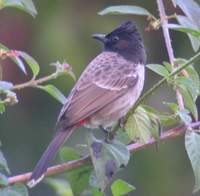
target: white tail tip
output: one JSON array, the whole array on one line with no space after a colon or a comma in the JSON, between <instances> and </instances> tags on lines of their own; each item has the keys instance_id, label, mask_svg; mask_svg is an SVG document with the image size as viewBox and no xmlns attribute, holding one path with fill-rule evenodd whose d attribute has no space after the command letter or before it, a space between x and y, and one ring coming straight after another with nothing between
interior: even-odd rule
<instances>
[{"instance_id":1,"label":"white tail tip","mask_svg":"<svg viewBox=\"0 0 200 196\"><path fill-rule=\"evenodd\" d=\"M43 174L41 177L37 179L38 180L33 179L27 182L27 186L30 188L32 188L37 185L40 181L43 181L41 180L45 177L44 176Z\"/></svg>"}]
</instances>

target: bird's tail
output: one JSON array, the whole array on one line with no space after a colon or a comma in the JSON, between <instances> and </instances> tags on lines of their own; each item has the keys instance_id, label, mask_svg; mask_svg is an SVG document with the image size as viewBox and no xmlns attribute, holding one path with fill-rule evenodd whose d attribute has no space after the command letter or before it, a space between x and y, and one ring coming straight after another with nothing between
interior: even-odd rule
<instances>
[{"instance_id":1,"label":"bird's tail","mask_svg":"<svg viewBox=\"0 0 200 196\"><path fill-rule=\"evenodd\" d=\"M58 131L57 133L40 159L37 164L33 171L31 176L28 182L27 183L28 187L31 188L38 184L43 178L46 171L48 167L49 161L51 161L55 156L61 146L64 142L72 133L74 129L73 127L72 127L67 130L63 131Z\"/></svg>"}]
</instances>

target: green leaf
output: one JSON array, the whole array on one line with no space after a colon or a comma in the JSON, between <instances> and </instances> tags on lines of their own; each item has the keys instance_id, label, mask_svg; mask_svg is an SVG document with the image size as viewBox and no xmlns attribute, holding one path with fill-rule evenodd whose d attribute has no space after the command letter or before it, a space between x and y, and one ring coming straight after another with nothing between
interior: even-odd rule
<instances>
[{"instance_id":1,"label":"green leaf","mask_svg":"<svg viewBox=\"0 0 200 196\"><path fill-rule=\"evenodd\" d=\"M184 16L177 16L177 19L181 26L185 27L186 28L190 28L198 31L198 26L197 26L188 18ZM188 36L190 40L192 47L195 52L199 49L200 45L200 41L199 38L193 36L189 33L187 33Z\"/></svg>"},{"instance_id":2,"label":"green leaf","mask_svg":"<svg viewBox=\"0 0 200 196\"><path fill-rule=\"evenodd\" d=\"M112 183L111 188L113 196L120 196L130 193L130 192L135 190L135 187L131 185L125 181L120 179L116 179L118 180L114 180L116 181Z\"/></svg>"},{"instance_id":3,"label":"green leaf","mask_svg":"<svg viewBox=\"0 0 200 196\"><path fill-rule=\"evenodd\" d=\"M17 65L20 69L21 70L26 74L28 73L26 73L26 69L24 65L24 64L20 58L16 55L14 58L14 56L10 56L10 58L16 65L17 63ZM9 51L9 48L8 48L2 44L0 42L0 49L2 49L6 51Z\"/></svg>"},{"instance_id":4,"label":"green leaf","mask_svg":"<svg viewBox=\"0 0 200 196\"><path fill-rule=\"evenodd\" d=\"M196 192L200 190L200 149L200 135L196 133L193 131L187 131L185 137L185 147L189 158L191 163L195 178L195 183L194 190L192 191Z\"/></svg>"},{"instance_id":5,"label":"green leaf","mask_svg":"<svg viewBox=\"0 0 200 196\"><path fill-rule=\"evenodd\" d=\"M37 11L32 1L33 0L3 0L3 3L1 5L1 9L5 7L14 7L20 9L33 16L34 18L37 14Z\"/></svg>"},{"instance_id":6,"label":"green leaf","mask_svg":"<svg viewBox=\"0 0 200 196\"><path fill-rule=\"evenodd\" d=\"M151 136L158 141L160 140L160 135L162 130L161 123L159 118L156 114L152 113L147 113L147 115L148 115L151 122L151 129L150 127Z\"/></svg>"},{"instance_id":7,"label":"green leaf","mask_svg":"<svg viewBox=\"0 0 200 196\"><path fill-rule=\"evenodd\" d=\"M26 187L22 184L15 184L15 185L4 188L1 188L0 191L0 195L3 196L28 196L28 191Z\"/></svg>"},{"instance_id":8,"label":"green leaf","mask_svg":"<svg viewBox=\"0 0 200 196\"><path fill-rule=\"evenodd\" d=\"M196 101L196 99L200 92L200 81L199 76L197 72L193 66L194 65L192 65L188 66L185 70L186 70L188 75L187 77L182 77L184 76L177 77L177 79L175 81L177 85L180 85L185 86L192 96L194 101ZM178 58L177 60L176 58L176 63L180 65L184 64L186 61L187 60L183 59Z\"/></svg>"},{"instance_id":9,"label":"green leaf","mask_svg":"<svg viewBox=\"0 0 200 196\"><path fill-rule=\"evenodd\" d=\"M189 111L185 109L178 111L177 113L180 117L183 122L187 124L191 123L192 121L192 119L190 115L189 116Z\"/></svg>"},{"instance_id":10,"label":"green leaf","mask_svg":"<svg viewBox=\"0 0 200 196\"><path fill-rule=\"evenodd\" d=\"M160 120L161 125L166 127L170 127L176 125L179 121L179 119L177 119L177 116L173 114L170 115L170 114L163 115L161 114L159 115L158 116Z\"/></svg>"},{"instance_id":11,"label":"green leaf","mask_svg":"<svg viewBox=\"0 0 200 196\"><path fill-rule=\"evenodd\" d=\"M135 111L135 113L129 117L125 125L125 129L129 136L133 141L136 141L142 143L147 143L151 137L155 137L155 139L157 139L159 134L159 126L158 121L156 124L156 120L152 119L157 115L154 116L147 113L143 107L139 106ZM156 137L154 136L157 135ZM155 134L156 133L158 134Z\"/></svg>"},{"instance_id":12,"label":"green leaf","mask_svg":"<svg viewBox=\"0 0 200 196\"><path fill-rule=\"evenodd\" d=\"M25 66L22 60L18 57L10 57L14 63L16 63L21 70L22 70L24 74L27 74Z\"/></svg>"},{"instance_id":13,"label":"green leaf","mask_svg":"<svg viewBox=\"0 0 200 196\"><path fill-rule=\"evenodd\" d=\"M98 188L93 187L91 188L92 196L104 196L104 194L98 190Z\"/></svg>"},{"instance_id":14,"label":"green leaf","mask_svg":"<svg viewBox=\"0 0 200 196\"><path fill-rule=\"evenodd\" d=\"M169 72L168 71L163 65L155 64L147 64L146 67L147 67L151 70L159 75L164 77L168 77L169 76Z\"/></svg>"},{"instance_id":15,"label":"green leaf","mask_svg":"<svg viewBox=\"0 0 200 196\"><path fill-rule=\"evenodd\" d=\"M9 174L10 174L10 170L9 170L7 162L2 152L0 150L0 171L5 171Z\"/></svg>"},{"instance_id":16,"label":"green leaf","mask_svg":"<svg viewBox=\"0 0 200 196\"><path fill-rule=\"evenodd\" d=\"M13 86L14 85L10 82L4 81L0 81L0 91L3 90L3 91L10 90Z\"/></svg>"},{"instance_id":17,"label":"green leaf","mask_svg":"<svg viewBox=\"0 0 200 196\"><path fill-rule=\"evenodd\" d=\"M7 186L8 184L8 179L4 174L0 173L0 186Z\"/></svg>"},{"instance_id":18,"label":"green leaf","mask_svg":"<svg viewBox=\"0 0 200 196\"><path fill-rule=\"evenodd\" d=\"M119 6L113 6L107 7L107 8L103 10L98 13L100 15L112 14L113 15L126 14L141 15L148 16L153 15L145 9L141 7L137 6L127 5L121 5Z\"/></svg>"},{"instance_id":19,"label":"green leaf","mask_svg":"<svg viewBox=\"0 0 200 196\"><path fill-rule=\"evenodd\" d=\"M132 142L131 138L129 136L126 131L120 128L121 129L118 129L116 133L115 138L116 139L123 143L124 144L128 144Z\"/></svg>"},{"instance_id":20,"label":"green leaf","mask_svg":"<svg viewBox=\"0 0 200 196\"><path fill-rule=\"evenodd\" d=\"M200 6L193 0L173 0L174 5L178 5L183 11L188 18L199 27L200 27L200 20L199 22L200 14Z\"/></svg>"},{"instance_id":21,"label":"green leaf","mask_svg":"<svg viewBox=\"0 0 200 196\"><path fill-rule=\"evenodd\" d=\"M154 114L158 117L161 125L164 126L172 126L176 124L177 124L178 120L176 117L176 115L167 113L161 113L155 110L155 109L148 105L141 105L146 111L146 112Z\"/></svg>"},{"instance_id":22,"label":"green leaf","mask_svg":"<svg viewBox=\"0 0 200 196\"><path fill-rule=\"evenodd\" d=\"M191 34L193 36L199 38L200 36L200 31L195 29L189 28L187 28L183 26L175 24L168 24L168 28L178 31Z\"/></svg>"},{"instance_id":23,"label":"green leaf","mask_svg":"<svg viewBox=\"0 0 200 196\"><path fill-rule=\"evenodd\" d=\"M20 51L18 51L19 54L24 60L30 68L32 71L34 79L39 73L40 69L39 65L35 59L28 54L24 52Z\"/></svg>"},{"instance_id":24,"label":"green leaf","mask_svg":"<svg viewBox=\"0 0 200 196\"><path fill-rule=\"evenodd\" d=\"M182 85L186 87L190 93L194 101L196 101L197 97L198 96L200 92L198 91L200 90L199 87L199 83L197 83L190 78L182 76L179 76L175 78L175 81L176 85L181 86L182 86Z\"/></svg>"},{"instance_id":25,"label":"green leaf","mask_svg":"<svg viewBox=\"0 0 200 196\"><path fill-rule=\"evenodd\" d=\"M83 166L81 167L67 172L68 179L69 181L74 194L75 195L81 195L81 194L85 188L87 188L89 185L89 181L92 169L92 167L90 166Z\"/></svg>"},{"instance_id":26,"label":"green leaf","mask_svg":"<svg viewBox=\"0 0 200 196\"><path fill-rule=\"evenodd\" d=\"M168 62L164 61L163 64L168 71L169 72L171 73L173 70L173 66Z\"/></svg>"},{"instance_id":27,"label":"green leaf","mask_svg":"<svg viewBox=\"0 0 200 196\"><path fill-rule=\"evenodd\" d=\"M0 101L0 114L3 114L5 111L5 107L4 103L1 103Z\"/></svg>"},{"instance_id":28,"label":"green leaf","mask_svg":"<svg viewBox=\"0 0 200 196\"><path fill-rule=\"evenodd\" d=\"M50 84L48 85L43 85L45 86L38 85L37 87L45 91L51 95L53 97L60 102L60 103L65 104L67 99L66 98L60 91L60 90L55 87L55 86Z\"/></svg>"},{"instance_id":29,"label":"green leaf","mask_svg":"<svg viewBox=\"0 0 200 196\"><path fill-rule=\"evenodd\" d=\"M50 185L59 196L74 196L74 195L71 188L69 184L66 180L57 179L53 178L55 179L51 178L48 178L45 180L48 185Z\"/></svg>"},{"instance_id":30,"label":"green leaf","mask_svg":"<svg viewBox=\"0 0 200 196\"><path fill-rule=\"evenodd\" d=\"M1 43L0 44L0 49L2 49L6 51L10 50L6 47L6 46Z\"/></svg>"},{"instance_id":31,"label":"green leaf","mask_svg":"<svg viewBox=\"0 0 200 196\"><path fill-rule=\"evenodd\" d=\"M105 189L107 185L110 181L115 173L123 166L127 166L130 157L130 153L126 146L120 142L116 140L110 141L110 143L109 143L96 139L92 133L88 133L88 145L93 165L95 172L96 180L94 177L93 181L95 180L96 183L92 182L92 183L97 185L101 190L101 191L105 190Z\"/></svg>"},{"instance_id":32,"label":"green leaf","mask_svg":"<svg viewBox=\"0 0 200 196\"><path fill-rule=\"evenodd\" d=\"M3 78L3 69L1 63L0 65L0 80L4 79Z\"/></svg>"},{"instance_id":33,"label":"green leaf","mask_svg":"<svg viewBox=\"0 0 200 196\"><path fill-rule=\"evenodd\" d=\"M24 64L20 58L16 55L17 56L9 56L10 59L16 64L17 64L18 67L26 74L27 74L26 71ZM7 52L8 52L11 50L5 46L4 45L0 43L0 49L2 49ZM16 52L18 52L17 50Z\"/></svg>"},{"instance_id":34,"label":"green leaf","mask_svg":"<svg viewBox=\"0 0 200 196\"><path fill-rule=\"evenodd\" d=\"M193 65L191 65L187 67L186 70L188 73L190 77L196 84L200 84L199 74L198 73L195 69Z\"/></svg>"},{"instance_id":35,"label":"green leaf","mask_svg":"<svg viewBox=\"0 0 200 196\"><path fill-rule=\"evenodd\" d=\"M59 154L61 158L62 161L67 161L76 160L81 158L80 154L74 149L73 148L64 146L65 147L63 147L60 149Z\"/></svg>"},{"instance_id":36,"label":"green leaf","mask_svg":"<svg viewBox=\"0 0 200 196\"><path fill-rule=\"evenodd\" d=\"M163 102L163 104L167 105L169 108L170 109L175 113L179 110L179 108L177 104L175 103Z\"/></svg>"},{"instance_id":37,"label":"green leaf","mask_svg":"<svg viewBox=\"0 0 200 196\"><path fill-rule=\"evenodd\" d=\"M180 91L183 96L185 105L186 105L186 108L190 111L191 111L192 114L196 120L198 119L198 115L197 108L195 102L192 97L192 96L188 90L188 89L183 86L179 86Z\"/></svg>"}]
</instances>

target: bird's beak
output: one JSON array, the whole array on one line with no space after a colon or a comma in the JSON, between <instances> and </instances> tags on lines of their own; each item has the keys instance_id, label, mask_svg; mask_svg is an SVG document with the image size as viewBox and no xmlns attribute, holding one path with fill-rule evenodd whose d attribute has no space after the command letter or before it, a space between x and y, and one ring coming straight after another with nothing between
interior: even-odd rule
<instances>
[{"instance_id":1,"label":"bird's beak","mask_svg":"<svg viewBox=\"0 0 200 196\"><path fill-rule=\"evenodd\" d=\"M93 38L98 40L104 43L105 43L107 39L106 40L106 35L104 34L93 34L92 36Z\"/></svg>"}]
</instances>

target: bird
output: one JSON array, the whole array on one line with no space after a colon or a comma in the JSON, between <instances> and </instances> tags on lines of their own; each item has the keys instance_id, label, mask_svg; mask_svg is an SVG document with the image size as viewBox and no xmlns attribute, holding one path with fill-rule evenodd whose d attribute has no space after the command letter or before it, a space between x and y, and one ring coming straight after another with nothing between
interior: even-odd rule
<instances>
[{"instance_id":1,"label":"bird","mask_svg":"<svg viewBox=\"0 0 200 196\"><path fill-rule=\"evenodd\" d=\"M128 111L135 103L139 97L143 89L145 78L145 72L146 54L143 41L137 25L134 21L125 21L111 32L107 34L93 34L93 37L103 43L103 47L101 53L94 58L87 66L74 86L68 96L67 102L63 106L57 120L58 128L57 132L35 167L27 183L27 185L31 188L38 184L42 180L50 162L55 156L63 144L77 128L84 125L92 129L99 128L103 128L105 130L124 117Z\"/></svg>"}]
</instances>

